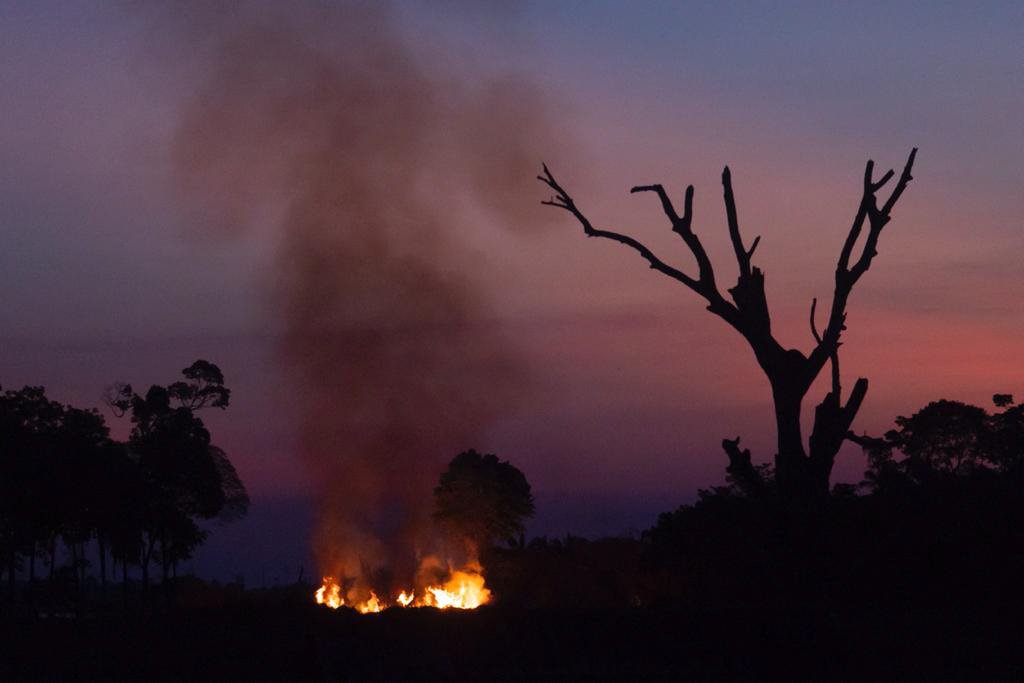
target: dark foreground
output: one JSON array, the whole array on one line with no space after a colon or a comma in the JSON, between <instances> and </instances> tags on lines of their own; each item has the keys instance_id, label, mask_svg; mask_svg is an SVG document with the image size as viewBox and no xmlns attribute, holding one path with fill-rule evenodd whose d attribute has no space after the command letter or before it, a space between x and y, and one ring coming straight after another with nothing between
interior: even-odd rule
<instances>
[{"instance_id":1,"label":"dark foreground","mask_svg":"<svg viewBox=\"0 0 1024 683\"><path fill-rule=\"evenodd\" d=\"M866 680L1024 680L1024 628L1011 616L1016 610L965 611L945 606L883 614L864 610L840 613L807 609L769 613L747 610L712 611L606 610L515 610L493 606L472 612L397 609L365 616L311 606L250 604L149 616L35 620L4 623L0 635L3 653L0 680L332 680L487 679Z\"/></svg>"}]
</instances>

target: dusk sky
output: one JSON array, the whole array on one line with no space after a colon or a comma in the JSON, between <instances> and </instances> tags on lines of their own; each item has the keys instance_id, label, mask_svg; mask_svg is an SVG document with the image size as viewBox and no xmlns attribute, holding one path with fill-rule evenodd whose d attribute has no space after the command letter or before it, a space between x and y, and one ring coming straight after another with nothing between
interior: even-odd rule
<instances>
[{"instance_id":1,"label":"dusk sky","mask_svg":"<svg viewBox=\"0 0 1024 683\"><path fill-rule=\"evenodd\" d=\"M512 341L531 386L525 398L488 424L480 443L464 444L509 459L527 474L539 502L532 533L610 534L636 530L725 477L721 438L740 436L759 462L771 460L775 437L768 385L745 342L680 284L650 270L636 254L607 240L587 240L570 216L539 205L550 193L532 178L544 160L594 223L632 234L687 273L696 269L651 195L629 195L630 186L661 182L680 201L686 184L695 185L694 227L711 254L723 289L735 282L719 174L730 165L744 235L762 237L755 261L765 272L777 338L807 352L813 343L807 321L811 299L829 300L836 259L858 205L864 162L899 170L912 146L920 148L912 182L882 237L878 257L851 297L842 366L846 382L868 376L871 390L853 428L875 434L937 397L988 405L993 392L1024 394L1024 303L1020 295L1024 269L1024 7L1019 3L855 3L521 2L495 9L452 1L395 4L393 21L410 52L443 69L443 78L464 83L511 78L530 84L542 98L545 134L526 141L531 170L509 192L523 206L512 229L498 230L484 216L457 234L486 277L474 279L487 306L486 322ZM139 387L170 381L197 357L217 362L234 394L228 411L206 417L217 443L227 451L254 499L250 521L216 531L193 563L198 571L256 581L287 580L305 558L311 473L296 455L299 382L276 359L282 324L272 264L281 236L269 208L239 232L210 232L208 206L183 189L174 167L174 142L210 52L190 13L151 3L0 2L0 385L43 384L56 400L98 407L104 386L119 379ZM436 202L458 205L487 186L439 180ZM835 480L858 482L865 463L858 449L848 444L836 465ZM310 48L330 51L330 37L310 30ZM803 407L809 412L827 389L822 383ZM301 33L309 18L284 16ZM107 416L121 437L127 421Z\"/></svg>"}]
</instances>

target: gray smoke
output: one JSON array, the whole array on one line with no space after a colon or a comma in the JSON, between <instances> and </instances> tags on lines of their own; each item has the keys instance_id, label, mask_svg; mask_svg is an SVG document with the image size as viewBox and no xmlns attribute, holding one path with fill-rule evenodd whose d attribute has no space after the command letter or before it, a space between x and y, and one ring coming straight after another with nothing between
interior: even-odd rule
<instances>
[{"instance_id":1,"label":"gray smoke","mask_svg":"<svg viewBox=\"0 0 1024 683\"><path fill-rule=\"evenodd\" d=\"M470 244L492 227L529 229L540 221L534 177L541 155L561 144L548 122L543 96L529 83L511 76L487 79L463 77L441 53L413 50L385 4L342 3L326 10L314 3L284 16L233 8L206 13L198 4L185 22L200 39L201 77L187 103L173 145L180 186L202 209L205 230L231 231L268 223L277 242L276 268L266 282L273 312L284 328L279 354L295 392L288 397L300 417L301 455L317 485L318 516L313 545L323 573L357 579L349 595L409 585L421 555L436 550L429 523L432 489L448 458L476 444L488 422L514 407L525 391L519 357L490 312L486 263Z\"/></svg>"}]
</instances>

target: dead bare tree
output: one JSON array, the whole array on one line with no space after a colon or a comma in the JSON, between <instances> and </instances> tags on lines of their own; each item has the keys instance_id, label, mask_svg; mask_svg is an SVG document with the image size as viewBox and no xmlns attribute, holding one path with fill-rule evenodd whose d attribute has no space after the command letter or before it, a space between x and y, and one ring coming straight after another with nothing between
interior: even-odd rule
<instances>
[{"instance_id":1,"label":"dead bare tree","mask_svg":"<svg viewBox=\"0 0 1024 683\"><path fill-rule=\"evenodd\" d=\"M909 183L917 149L913 148L890 196L879 208L876 194L895 174L891 169L878 180L873 180L874 162L867 161L860 204L838 259L831 310L824 331L819 333L815 320L817 299L811 303L810 326L816 344L809 354L783 347L772 334L769 309L765 293L763 271L750 263L761 237L746 247L741 237L729 167L724 168L722 178L729 233L739 270L737 284L728 290L731 302L720 293L710 259L692 227L693 185L686 188L683 215L679 216L662 184L634 186L630 193L655 192L672 227L688 247L696 261L698 273L695 278L659 259L649 248L628 235L595 228L545 166L539 179L556 193L545 204L563 209L574 215L588 237L608 238L634 249L658 271L685 285L708 301L707 309L727 322L746 339L771 386L776 418L778 450L775 456L776 483L780 494L788 498L807 498L827 495L834 461L866 393L869 381L858 378L843 404L838 354L846 318L846 309L851 290L869 268L877 252L878 239L894 207ZM803 441L801 425L801 403L826 363L831 363L831 390L817 407L807 449ZM722 441L729 460L728 472L748 490L757 491L761 482L748 449L740 450L739 438ZM850 263L866 224L868 229L858 258Z\"/></svg>"}]
</instances>

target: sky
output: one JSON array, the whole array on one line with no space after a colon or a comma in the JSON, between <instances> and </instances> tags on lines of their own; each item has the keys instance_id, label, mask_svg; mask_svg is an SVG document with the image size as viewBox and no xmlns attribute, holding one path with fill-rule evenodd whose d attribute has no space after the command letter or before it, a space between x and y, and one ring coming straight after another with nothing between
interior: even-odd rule
<instances>
[{"instance_id":1,"label":"sky","mask_svg":"<svg viewBox=\"0 0 1024 683\"><path fill-rule=\"evenodd\" d=\"M730 165L743 234L762 237L755 261L764 270L777 338L806 351L812 342L807 320L811 298L828 299L836 257L857 206L864 161L899 170L912 146L920 148L913 180L882 237L878 258L851 298L843 356L844 379L867 376L872 384L854 428L877 434L934 398L950 398L986 405L994 392L1022 394L1024 240L1024 8L1018 3L851 3L525 2L504 6L448 1L396 4L395 20L410 49L440 61L453 79L510 73L533 84L544 96L547 119L561 145L528 150L551 169L595 224L630 233L685 271L695 269L650 196L628 194L631 185L661 182L679 199L687 183L695 186L695 223L724 283L734 278L718 174ZM306 562L311 473L296 455L296 384L274 355L282 326L267 303L277 239L270 229L230 238L203 232L204 207L183 194L175 178L172 143L203 58L180 40L179 16L156 3L0 2L0 385L42 384L57 399L91 407L110 382L167 383L197 357L219 363L234 394L230 410L207 417L215 439L231 456L254 501L249 521L216 531L193 565L202 574L246 577L251 582L287 580ZM533 534L635 532L724 477L720 439L740 435L759 461L770 460L774 438L768 386L742 338L705 310L695 294L657 273L619 244L585 238L570 216L544 213L545 188L539 183L521 199L539 212L536 227L502 234L482 227L462 236L486 266L490 322L515 341L533 386L528 398L492 421L476 446L510 460L526 473L538 498ZM857 481L865 463L856 448L846 448L837 463L835 480ZM128 428L110 416L116 434Z\"/></svg>"}]
</instances>

